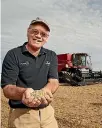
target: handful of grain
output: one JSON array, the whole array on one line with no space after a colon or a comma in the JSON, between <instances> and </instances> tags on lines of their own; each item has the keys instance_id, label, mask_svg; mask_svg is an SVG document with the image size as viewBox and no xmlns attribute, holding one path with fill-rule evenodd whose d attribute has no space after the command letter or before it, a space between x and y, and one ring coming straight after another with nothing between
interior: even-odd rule
<instances>
[{"instance_id":1,"label":"handful of grain","mask_svg":"<svg viewBox=\"0 0 102 128\"><path fill-rule=\"evenodd\" d=\"M34 99L38 99L42 98L45 94L43 90L35 90L31 93L30 93L32 97L33 95Z\"/></svg>"}]
</instances>

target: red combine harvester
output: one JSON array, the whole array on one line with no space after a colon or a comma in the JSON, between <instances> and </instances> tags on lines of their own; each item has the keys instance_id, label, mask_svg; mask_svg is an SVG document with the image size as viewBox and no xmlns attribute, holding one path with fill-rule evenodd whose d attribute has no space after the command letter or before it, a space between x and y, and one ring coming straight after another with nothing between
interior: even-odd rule
<instances>
[{"instance_id":1,"label":"red combine harvester","mask_svg":"<svg viewBox=\"0 0 102 128\"><path fill-rule=\"evenodd\" d=\"M92 71L92 67L91 58L87 53L74 53L72 54L68 53L66 54L61 54L57 55L58 59L58 66L59 80L62 81L69 83L72 85L83 85L97 83L102 82L102 71Z\"/></svg>"}]
</instances>

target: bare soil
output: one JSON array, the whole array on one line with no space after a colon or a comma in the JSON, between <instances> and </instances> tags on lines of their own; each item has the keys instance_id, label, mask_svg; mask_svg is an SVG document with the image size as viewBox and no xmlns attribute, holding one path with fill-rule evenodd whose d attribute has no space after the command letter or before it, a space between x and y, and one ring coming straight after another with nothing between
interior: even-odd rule
<instances>
[{"instance_id":1,"label":"bare soil","mask_svg":"<svg viewBox=\"0 0 102 128\"><path fill-rule=\"evenodd\" d=\"M59 125L59 128L102 128L102 84L91 85L85 86L76 87L74 86L70 86L66 84L62 84L64 85L60 85L59 89L57 91L54 96L54 100L52 104L55 109L55 115ZM7 123L8 117L9 107L7 103L7 99L3 96L2 90L1 92L1 128L7 128Z\"/></svg>"}]
</instances>

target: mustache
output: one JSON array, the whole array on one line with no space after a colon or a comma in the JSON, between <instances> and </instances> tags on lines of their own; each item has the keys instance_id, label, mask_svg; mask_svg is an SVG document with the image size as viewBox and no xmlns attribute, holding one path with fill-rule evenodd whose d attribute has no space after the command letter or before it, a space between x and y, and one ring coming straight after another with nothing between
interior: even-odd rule
<instances>
[{"instance_id":1,"label":"mustache","mask_svg":"<svg viewBox=\"0 0 102 128\"><path fill-rule=\"evenodd\" d=\"M35 40L39 42L42 42L42 40L36 38L32 39Z\"/></svg>"}]
</instances>

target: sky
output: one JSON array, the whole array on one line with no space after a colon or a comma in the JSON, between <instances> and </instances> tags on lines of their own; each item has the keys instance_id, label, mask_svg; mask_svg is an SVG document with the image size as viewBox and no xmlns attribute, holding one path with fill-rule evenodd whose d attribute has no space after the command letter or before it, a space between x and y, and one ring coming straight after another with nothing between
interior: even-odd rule
<instances>
[{"instance_id":1,"label":"sky","mask_svg":"<svg viewBox=\"0 0 102 128\"><path fill-rule=\"evenodd\" d=\"M47 21L50 26L51 30L50 36L48 41L45 46L47 48L53 50L58 54L65 53L70 53L83 52L88 53L91 57L93 70L102 70L102 0L15 0L2 0L1 3L1 63L4 58L4 57L8 50L21 45L26 41L27 41L26 32L31 20L36 19L36 17L39 17Z\"/></svg>"}]
</instances>

